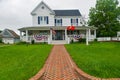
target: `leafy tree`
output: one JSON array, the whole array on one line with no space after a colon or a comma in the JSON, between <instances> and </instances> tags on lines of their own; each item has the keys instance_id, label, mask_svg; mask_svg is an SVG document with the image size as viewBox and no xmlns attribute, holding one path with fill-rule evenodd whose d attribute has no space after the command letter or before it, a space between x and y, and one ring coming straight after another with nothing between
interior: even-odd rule
<instances>
[{"instance_id":1,"label":"leafy tree","mask_svg":"<svg viewBox=\"0 0 120 80\"><path fill-rule=\"evenodd\" d=\"M2 32L0 29L0 34Z\"/></svg>"},{"instance_id":2,"label":"leafy tree","mask_svg":"<svg viewBox=\"0 0 120 80\"><path fill-rule=\"evenodd\" d=\"M120 8L118 0L97 0L95 8L92 7L90 10L89 17L90 17L89 22L88 22L90 26L92 25L98 28L97 32L97 36L100 37L104 37L109 36L111 37L116 36L118 30L119 32L120 28Z\"/></svg>"}]
</instances>

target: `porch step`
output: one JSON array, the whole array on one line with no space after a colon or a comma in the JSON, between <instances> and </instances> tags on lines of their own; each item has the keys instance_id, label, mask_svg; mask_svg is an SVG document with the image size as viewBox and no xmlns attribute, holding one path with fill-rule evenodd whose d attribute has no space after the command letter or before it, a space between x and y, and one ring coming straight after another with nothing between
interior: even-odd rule
<instances>
[{"instance_id":1,"label":"porch step","mask_svg":"<svg viewBox=\"0 0 120 80\"><path fill-rule=\"evenodd\" d=\"M51 44L66 44L68 43L64 40L55 40L57 41L52 41Z\"/></svg>"}]
</instances>

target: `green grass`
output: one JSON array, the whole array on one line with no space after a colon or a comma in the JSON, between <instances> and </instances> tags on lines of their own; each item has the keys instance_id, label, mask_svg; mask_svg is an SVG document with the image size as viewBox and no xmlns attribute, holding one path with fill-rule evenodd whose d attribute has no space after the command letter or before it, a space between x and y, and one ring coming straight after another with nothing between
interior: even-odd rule
<instances>
[{"instance_id":1,"label":"green grass","mask_svg":"<svg viewBox=\"0 0 120 80\"><path fill-rule=\"evenodd\" d=\"M97 43L92 43L88 46L87 46L84 44L75 44L65 45L67 49L71 56L78 66L80 68L85 72L91 75L96 77L107 78L120 78L120 43L116 42L101 42Z\"/></svg>"},{"instance_id":2,"label":"green grass","mask_svg":"<svg viewBox=\"0 0 120 80\"><path fill-rule=\"evenodd\" d=\"M28 45L30 46L22 45L10 45L12 46L1 47L0 50L0 80L27 80L36 74L43 66L51 50L52 46L50 45Z\"/></svg>"}]
</instances>

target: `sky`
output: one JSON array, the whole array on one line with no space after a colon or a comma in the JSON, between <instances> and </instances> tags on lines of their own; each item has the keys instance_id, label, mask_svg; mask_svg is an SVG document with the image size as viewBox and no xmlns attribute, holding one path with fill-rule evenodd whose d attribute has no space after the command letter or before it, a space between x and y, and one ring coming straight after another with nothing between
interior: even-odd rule
<instances>
[{"instance_id":1,"label":"sky","mask_svg":"<svg viewBox=\"0 0 120 80\"><path fill-rule=\"evenodd\" d=\"M35 7L42 1L44 1L50 8L54 10L57 9L79 9L82 15L83 15L87 18L88 18L89 10L91 7L95 7L96 1L97 0L0 0L0 30L3 30L7 28L7 29L11 29L18 33L19 33L18 29L23 27L32 26L32 16L30 14Z\"/></svg>"}]
</instances>

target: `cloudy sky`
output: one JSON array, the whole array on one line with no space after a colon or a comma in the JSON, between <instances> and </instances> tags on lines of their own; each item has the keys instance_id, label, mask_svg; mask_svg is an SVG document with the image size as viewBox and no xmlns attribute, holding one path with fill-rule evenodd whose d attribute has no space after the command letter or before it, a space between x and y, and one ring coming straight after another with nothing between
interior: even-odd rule
<instances>
[{"instance_id":1,"label":"cloudy sky","mask_svg":"<svg viewBox=\"0 0 120 80\"><path fill-rule=\"evenodd\" d=\"M30 14L33 9L42 1L40 0L0 0L0 30L2 30L6 28L14 30L18 33L18 30L17 29L27 26L32 26L32 18ZM88 17L89 11L90 8L95 6L96 0L42 0L52 9L79 9L81 13L82 14L86 16L87 17Z\"/></svg>"}]
</instances>

